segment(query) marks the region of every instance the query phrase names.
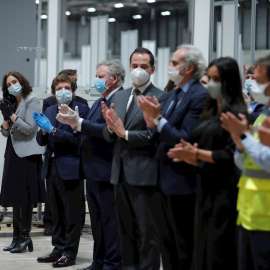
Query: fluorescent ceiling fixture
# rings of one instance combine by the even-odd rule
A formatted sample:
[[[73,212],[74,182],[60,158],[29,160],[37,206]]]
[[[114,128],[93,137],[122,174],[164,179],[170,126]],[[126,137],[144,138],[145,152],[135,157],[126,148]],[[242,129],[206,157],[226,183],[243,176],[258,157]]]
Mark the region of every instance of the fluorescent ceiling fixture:
[[[141,19],[143,17],[140,15],[133,15],[133,19]]]
[[[43,19],[47,19],[47,15],[45,14],[43,14],[43,16],[42,14],[40,18]]]
[[[35,3],[38,4],[39,4],[39,0],[35,0]]]
[[[163,16],[167,16],[171,15],[170,11],[163,11],[165,12],[161,12],[162,17]]]
[[[86,11],[91,12],[95,12],[97,10],[93,7],[91,7],[86,9],[88,10]]]
[[[116,8],[123,8],[125,6],[121,3],[118,3],[113,6]]]
[[[155,3],[157,1],[155,0],[147,0],[148,3]]]
[[[71,15],[71,12],[70,11],[66,11],[65,13],[67,16]]]
[[[108,22],[115,22],[117,20],[114,18],[110,18],[109,17]]]

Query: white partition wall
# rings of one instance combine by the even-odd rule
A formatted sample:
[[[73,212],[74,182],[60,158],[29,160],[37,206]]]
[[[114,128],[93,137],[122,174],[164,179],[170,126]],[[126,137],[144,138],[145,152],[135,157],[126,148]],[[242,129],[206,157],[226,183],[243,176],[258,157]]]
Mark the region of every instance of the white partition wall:
[[[86,87],[87,88],[91,87],[90,86],[90,59],[91,47],[88,45],[83,45],[81,49],[81,68],[82,66],[81,83],[82,83],[81,85]]]
[[[125,68],[126,74],[124,86],[124,88],[130,87],[131,85],[131,81],[129,69],[129,59],[131,54],[138,46],[138,30],[131,30],[129,31],[122,31],[121,34],[121,62],[124,68]]]
[[[59,49],[60,27],[60,21],[61,15],[60,8],[61,0],[48,0],[48,30],[47,51],[47,92],[51,93],[51,88],[50,88],[53,78],[58,74],[59,68],[58,62],[59,60]]]
[[[93,86],[95,78],[96,72],[96,67],[98,63],[102,61],[107,60],[108,44],[108,16],[107,15],[103,16],[91,17],[91,26],[90,31],[91,39],[90,46],[91,44],[90,57],[91,60],[90,65],[90,85]]]
[[[170,58],[170,48],[158,48],[157,68],[155,72],[157,77],[157,85],[155,85],[161,89],[164,89],[169,79],[168,74],[168,69]]]
[[[216,39],[216,58],[217,58],[221,57],[222,53],[222,24],[221,22],[217,22],[217,27],[216,32],[217,30]]]
[[[238,40],[236,20],[236,5],[235,1],[230,1],[223,5],[222,10],[222,56],[227,56],[236,57],[237,55],[236,51],[235,44],[238,44]],[[238,47],[237,45],[237,49],[238,51]]]
[[[58,71],[61,72],[59,71],[63,70],[63,64],[64,48],[64,40],[65,39],[61,38],[59,40],[59,49],[58,58],[59,56],[58,65]]]
[[[209,58],[209,52],[210,30],[210,16],[211,0],[193,0],[194,2],[194,22],[193,41],[193,45],[197,47],[201,50],[206,61],[206,64],[208,64]]]
[[[149,50],[150,50],[156,60],[156,40],[142,40],[142,47],[147,48]],[[154,73],[151,77],[151,81],[155,84],[157,84],[157,74],[155,71]]]

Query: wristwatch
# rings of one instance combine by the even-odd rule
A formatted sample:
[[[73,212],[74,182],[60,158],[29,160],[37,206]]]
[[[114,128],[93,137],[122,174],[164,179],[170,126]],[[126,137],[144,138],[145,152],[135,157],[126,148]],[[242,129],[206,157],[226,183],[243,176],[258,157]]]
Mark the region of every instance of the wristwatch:
[[[160,115],[158,116],[153,119],[153,123],[157,126],[159,123],[159,122],[163,117],[164,116]]]
[[[52,128],[50,133],[53,133],[53,136],[56,132],[56,128],[54,127]]]

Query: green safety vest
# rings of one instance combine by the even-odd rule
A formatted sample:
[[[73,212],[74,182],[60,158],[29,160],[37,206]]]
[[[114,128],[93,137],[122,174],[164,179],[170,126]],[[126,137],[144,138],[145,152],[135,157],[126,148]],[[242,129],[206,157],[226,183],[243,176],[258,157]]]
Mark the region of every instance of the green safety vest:
[[[247,153],[244,163],[243,171],[240,179],[238,184],[239,190],[237,203],[238,217],[237,224],[242,226],[248,230],[253,230],[270,231],[270,173],[265,171],[258,165],[254,163]],[[267,116],[265,114],[261,114],[254,123],[254,127],[261,126],[263,122]],[[253,137],[259,142],[259,135],[257,131],[253,133]]]

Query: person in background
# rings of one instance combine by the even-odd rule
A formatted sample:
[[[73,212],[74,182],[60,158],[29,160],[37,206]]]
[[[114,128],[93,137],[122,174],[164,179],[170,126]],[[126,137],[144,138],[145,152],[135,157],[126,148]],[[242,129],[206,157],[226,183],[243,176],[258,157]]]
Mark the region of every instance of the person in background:
[[[255,269],[270,269],[270,195],[269,148],[269,141],[268,139],[270,123],[269,118],[270,112],[269,108],[270,104],[270,54],[256,61],[254,75],[255,80],[251,88],[251,95],[261,104],[266,105],[265,108],[253,124],[253,128],[249,128],[247,119],[244,115],[239,114],[239,119],[228,112],[221,115],[221,120],[223,123],[223,128],[231,133],[237,148],[235,152],[235,162],[242,171],[242,175],[238,184],[239,188],[237,206],[238,214],[237,225],[239,225],[238,242],[238,270]],[[268,146],[262,146],[262,142]]]
[[[254,66],[250,66],[247,71],[246,75],[245,88],[246,91],[249,96],[250,102],[249,107],[250,105],[250,110],[247,111],[250,112],[251,116],[251,123],[253,124],[257,118],[262,112],[264,109],[264,105],[257,102],[252,95],[251,90],[251,88],[255,80],[254,79]]]
[[[52,89],[52,96],[49,97],[43,100],[42,112],[45,112],[46,109],[51,106],[57,104],[57,101],[54,95],[54,89]],[[58,75],[64,74],[70,76],[75,82],[75,89],[77,89],[77,70],[70,69],[66,69],[59,72]],[[75,99],[76,101],[86,105],[88,105],[88,101],[83,98],[74,94]]]
[[[75,82],[68,75],[62,74],[53,79],[52,85],[52,89],[55,89],[55,97],[59,103],[46,109],[45,113],[39,114],[35,112],[33,115],[37,125],[41,128],[37,134],[36,138],[39,145],[46,146],[46,150],[42,170],[42,179],[46,179],[47,194],[50,202],[53,221],[53,225],[52,244],[54,248],[50,254],[44,257],[38,257],[37,261],[41,263],[53,262],[53,267],[66,267],[75,264],[79,244],[81,228],[81,200],[83,185],[81,167],[80,150],[81,134],[69,126],[58,122],[56,118],[60,104],[66,104],[74,110],[77,105],[80,111],[80,117],[85,118],[90,111],[89,107],[76,101],[74,97],[75,87]]]
[[[207,75],[207,70],[209,69],[206,68],[203,76],[200,80],[200,82],[206,89],[208,86],[209,79]]]
[[[173,81],[171,80],[170,79],[164,89],[165,92],[169,92],[176,87]]]
[[[208,89],[210,96],[207,100],[206,104],[200,119],[200,124],[193,131],[191,135],[190,143],[183,140],[168,152],[168,156],[176,162],[183,161],[198,167],[197,174],[198,182],[196,198],[196,203],[194,241],[194,248],[192,269],[197,270],[217,269],[222,270],[233,269],[237,269],[236,246],[236,220],[237,214],[236,210],[237,184],[239,177],[239,173],[234,163],[234,159],[233,155],[235,146],[229,133],[222,128],[219,118],[222,112],[230,111],[236,115],[241,112],[247,115],[246,107],[243,99],[240,72],[237,62],[233,59],[228,57],[214,59],[209,65],[208,70],[208,79],[209,77]]]
[[[7,137],[7,142],[4,157],[5,157],[0,200],[0,204],[4,207],[13,206],[13,239],[11,245],[2,250],[17,253],[23,252],[27,247],[29,251],[33,251],[33,243],[29,235],[31,228],[33,205],[41,201],[43,196],[44,190],[41,185],[41,170],[43,149],[37,143],[35,138],[38,128],[32,117],[34,111],[40,112],[41,108],[39,100],[31,94],[32,88],[26,78],[19,72],[14,71],[6,73],[3,79],[2,84],[3,100],[0,100],[0,109],[2,112],[4,120],[1,126],[1,132],[3,136]]]
[[[111,175],[111,166],[113,155],[114,144],[104,140],[103,135],[103,128],[107,125],[102,113],[101,101],[105,102],[106,106],[110,106],[113,96],[119,91],[123,90],[122,85],[124,83],[125,71],[120,63],[108,61],[104,61],[97,65],[95,84],[95,88],[102,96],[92,106],[87,118],[83,119],[78,116],[77,112],[72,110],[66,105],[61,106],[57,119],[62,123],[72,126],[77,126],[77,130],[82,132],[81,153],[82,166],[86,180],[86,188],[87,198],[91,221],[91,225],[94,242],[93,257],[93,261],[91,265],[81,270],[100,270],[104,269],[111,270],[122,270],[122,255],[121,251],[115,198],[114,193],[114,185],[110,183]]]
[[[46,196],[44,214],[43,218],[44,228],[44,235],[51,236],[52,234],[53,228],[52,219],[52,215],[49,202]],[[57,100],[55,97],[55,89],[52,88],[52,96],[49,97],[43,100],[42,112],[46,112],[44,111],[49,107],[54,105],[57,104]],[[60,71],[58,75],[64,74],[67,75],[72,78],[75,82],[75,89],[77,89],[77,70],[71,69],[66,69],[61,71]],[[85,221],[85,203],[84,188],[82,191],[81,212],[81,228],[83,229]],[[74,97],[76,101],[86,105],[88,106],[88,101],[83,98],[74,94]]]

